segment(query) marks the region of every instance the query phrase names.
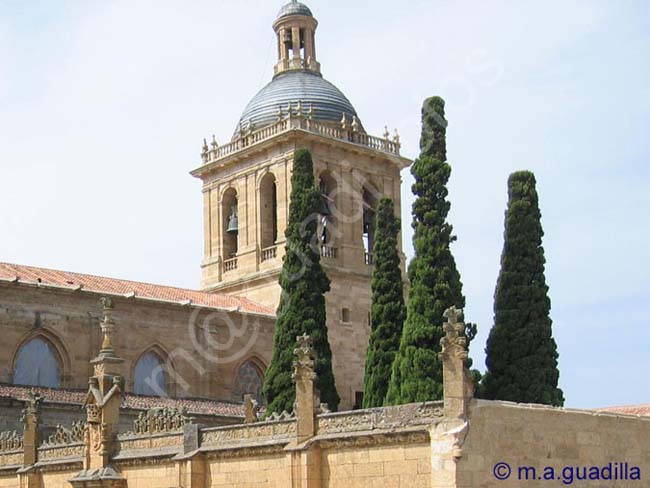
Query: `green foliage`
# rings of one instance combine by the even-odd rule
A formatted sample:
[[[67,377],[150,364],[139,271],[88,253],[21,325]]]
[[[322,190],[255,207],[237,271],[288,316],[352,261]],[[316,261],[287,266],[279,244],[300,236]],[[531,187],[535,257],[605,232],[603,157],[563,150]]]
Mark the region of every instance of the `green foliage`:
[[[371,332],[365,367],[363,408],[382,406],[387,392],[392,366],[399,344],[406,313],[397,237],[400,229],[400,221],[395,215],[393,200],[389,198],[382,198],[378,205],[375,226],[375,237],[373,249],[374,268],[372,277]]]
[[[496,287],[494,307],[494,325],[487,340],[486,353],[487,371],[483,380],[483,394],[485,398],[561,406],[564,402],[563,393],[558,387],[559,372],[557,347],[552,335],[552,322],[550,316],[550,301],[544,273],[545,261],[542,240],[543,233],[534,174],[528,171],[512,173],[508,181],[509,200],[505,218],[504,246],[501,258],[501,268]]]
[[[456,239],[452,232],[452,226],[446,221],[449,210],[447,183],[452,170],[446,161],[446,121],[444,115],[444,101],[437,96],[425,100],[422,111],[421,153],[411,169],[415,180],[412,190],[416,197],[413,207],[413,220],[415,256],[409,266],[408,272],[410,283],[407,313],[398,353],[393,364],[390,384],[385,404],[394,404],[441,399],[443,395],[442,365],[438,355],[443,334],[444,310],[453,305],[462,309],[465,304],[460,277],[449,245]],[[474,337],[477,328],[472,324],[467,325],[468,341]]]
[[[272,360],[266,372],[263,391],[267,405],[267,413],[291,411],[295,400],[295,387],[291,379],[296,337],[305,333],[311,336],[316,356],[317,385],[320,390],[321,398],[333,410],[337,410],[340,399],[336,390],[331,360],[332,355],[327,335],[325,303],[324,294],[330,290],[330,282],[320,264],[320,254],[317,244],[317,211],[320,200],[320,193],[315,186],[311,154],[305,148],[295,152],[293,167],[289,217],[286,233],[287,242],[280,282],[282,292],[277,312]]]

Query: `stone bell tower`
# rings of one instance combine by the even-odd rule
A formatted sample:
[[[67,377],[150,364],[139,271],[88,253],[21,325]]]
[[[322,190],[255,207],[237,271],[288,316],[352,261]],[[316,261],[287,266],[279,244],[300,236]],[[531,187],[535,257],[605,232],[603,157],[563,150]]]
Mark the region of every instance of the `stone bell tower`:
[[[273,307],[277,306],[281,292],[278,282],[284,251],[293,155],[298,148],[307,148],[313,156],[317,183],[322,193],[322,203],[318,216],[322,263],[331,281],[331,290],[326,297],[329,340],[332,348],[334,371],[342,408],[350,408],[359,403],[363,385],[363,369],[369,333],[370,291],[372,264],[373,214],[381,196],[393,197],[398,215],[400,211],[400,171],[412,162],[401,156],[398,132],[391,137],[387,129],[381,138],[367,134],[354,107],[339,89],[323,78],[316,54],[316,31],[318,23],[306,5],[293,0],[282,7],[273,25],[277,41],[277,60],[272,81],[259,91],[246,106],[230,142],[220,146],[213,135],[211,143],[204,140],[201,165],[191,173],[203,181],[204,209],[204,257],[202,266],[202,290],[242,296]]]

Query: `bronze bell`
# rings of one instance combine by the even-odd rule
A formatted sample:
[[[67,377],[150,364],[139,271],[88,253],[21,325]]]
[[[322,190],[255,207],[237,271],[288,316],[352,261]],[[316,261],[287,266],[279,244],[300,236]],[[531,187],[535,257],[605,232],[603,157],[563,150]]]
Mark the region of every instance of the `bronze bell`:
[[[324,196],[321,198],[321,202],[319,210],[319,214],[323,216],[327,216],[331,214],[328,203],[325,197]]]
[[[367,233],[373,227],[374,221],[374,213],[368,210],[366,210],[363,214],[363,224],[364,232]]]
[[[284,37],[283,42],[291,47],[291,46],[293,42],[292,36],[292,32],[290,30],[286,30],[285,33]]]
[[[234,206],[232,207],[231,208],[231,214],[228,219],[228,228],[227,226],[226,232],[230,234],[234,234],[238,233],[238,222],[237,211],[235,206]]]

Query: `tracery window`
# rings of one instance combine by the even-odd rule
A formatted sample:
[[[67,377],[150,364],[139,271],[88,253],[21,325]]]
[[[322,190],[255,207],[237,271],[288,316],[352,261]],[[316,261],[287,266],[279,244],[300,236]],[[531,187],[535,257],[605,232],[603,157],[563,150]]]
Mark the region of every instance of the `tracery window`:
[[[55,388],[60,387],[61,373],[60,365],[54,347],[45,339],[40,337],[36,337],[23,345],[17,353],[14,363],[14,371],[13,380],[14,384]]]
[[[164,363],[160,356],[154,352],[150,351],[141,356],[137,362],[134,373],[134,393],[142,395],[159,396],[165,396],[168,394],[167,387],[167,376],[164,367]]]
[[[259,404],[263,404],[262,386],[263,388],[263,377],[261,372],[257,366],[250,361],[246,361],[240,368],[236,376],[233,387],[233,401],[243,401],[244,394],[252,394]]]

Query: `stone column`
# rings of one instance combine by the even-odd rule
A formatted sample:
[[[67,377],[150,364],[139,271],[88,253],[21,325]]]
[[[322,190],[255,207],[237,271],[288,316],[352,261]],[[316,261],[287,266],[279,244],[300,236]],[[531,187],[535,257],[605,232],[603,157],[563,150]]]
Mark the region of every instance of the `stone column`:
[[[457,484],[457,462],[462,455],[462,447],[469,428],[469,423],[467,418],[468,406],[473,394],[473,385],[466,366],[466,361],[468,357],[467,346],[467,340],[464,333],[466,325],[459,320],[463,312],[453,306],[445,311],[444,315],[448,322],[444,324],[445,335],[441,340],[441,351],[440,355],[443,365],[444,411],[444,419],[430,431],[432,459],[432,486],[443,488],[455,488]]]
[[[119,373],[123,360],[117,356],[113,347],[113,336],[115,328],[115,323],[112,318],[113,302],[108,298],[102,298],[103,318],[101,325],[103,340],[99,355],[91,361],[95,373],[89,380],[89,387],[85,403],[88,427],[86,434],[85,444],[84,469],[69,481],[74,487],[85,488],[94,488],[103,487],[117,488],[126,486],[126,481],[110,464],[110,458],[114,448],[114,444],[119,424],[119,410],[122,398],[123,378]]]
[[[316,411],[315,407],[319,402],[319,393],[315,390],[314,381],[316,378],[316,374],[314,370],[315,362],[315,353],[312,346],[312,338],[305,334],[296,338],[298,346],[294,351],[296,358],[293,364],[294,370],[292,378],[296,385],[295,411],[297,424],[297,441],[300,443],[314,436],[316,429],[315,419]]]
[[[42,400],[39,394],[32,391],[25,403],[25,407],[22,412],[23,432],[23,442],[24,454],[23,465],[26,467],[34,464],[37,460],[38,435],[39,415],[39,407]]]
[[[32,391],[25,403],[25,407],[22,412],[23,432],[23,468],[18,471],[19,477],[19,483],[21,488],[41,488],[42,484],[40,474],[33,469],[33,465],[37,462],[37,450],[39,442],[38,430],[40,421],[39,407],[42,400],[39,394]]]
[[[297,26],[291,28],[292,34],[292,45],[293,55],[292,57],[294,61],[300,59],[300,28]],[[294,68],[299,66],[292,65]]]
[[[319,410],[320,400],[320,395],[314,384],[317,375],[314,370],[315,362],[315,355],[312,345],[312,338],[305,334],[296,338],[299,346],[293,351],[296,358],[293,363],[294,369],[292,377],[296,385],[296,397],[294,408],[296,419],[296,439],[287,446],[286,450],[290,453],[291,459],[292,488],[320,488],[322,479],[321,470],[321,457],[319,447],[308,441],[315,436],[317,429],[317,421],[316,416]]]

